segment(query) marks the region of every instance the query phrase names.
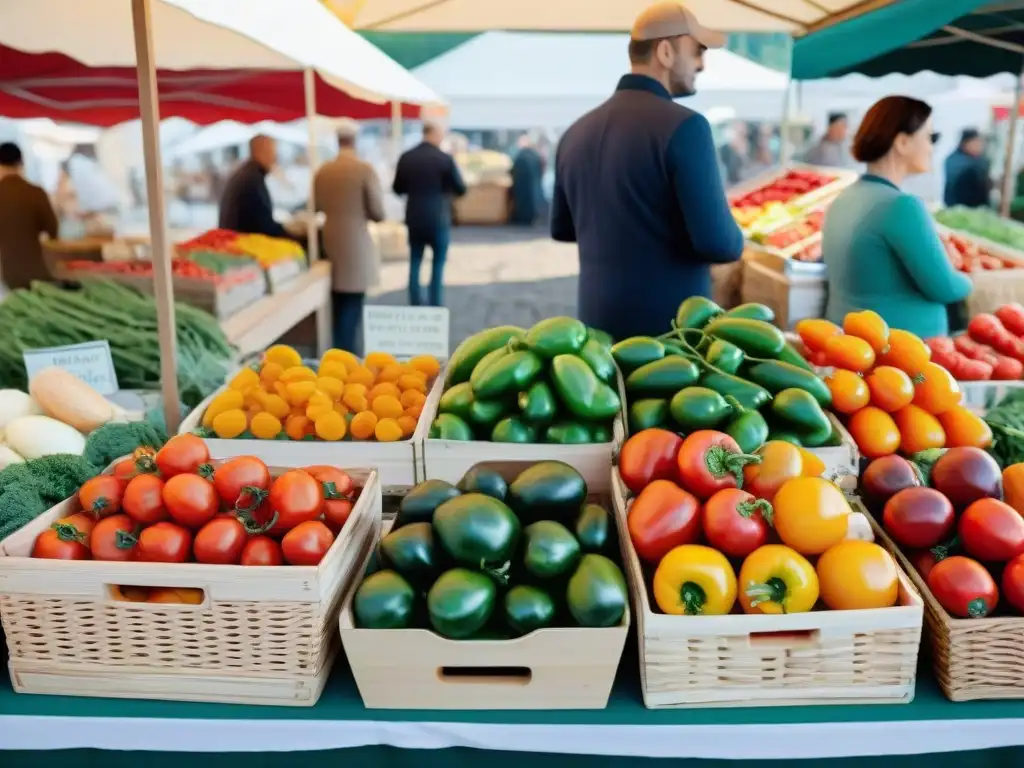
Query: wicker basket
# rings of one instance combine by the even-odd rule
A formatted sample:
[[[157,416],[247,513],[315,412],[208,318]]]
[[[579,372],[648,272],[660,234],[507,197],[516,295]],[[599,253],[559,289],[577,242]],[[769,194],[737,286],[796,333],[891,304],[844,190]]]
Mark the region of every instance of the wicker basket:
[[[612,478],[615,513],[625,560],[625,568],[637,617],[642,692],[647,708],[807,705],[885,703],[908,703],[913,699],[922,625],[923,602],[904,573],[900,572],[899,605],[891,608],[854,611],[822,611],[785,615],[734,615],[710,617],[670,616],[653,612],[643,569],[629,540],[627,525],[627,492],[616,470]]]
[[[350,472],[364,488],[348,522],[318,567],[253,567],[188,564],[38,560],[29,557],[36,536],[54,521],[78,510],[77,499],[68,499],[0,543],[0,608],[10,656],[9,665],[14,691],[25,693],[278,705],[313,706],[320,696],[338,648],[336,625],[341,599],[380,530],[382,501],[378,477],[374,469]],[[204,597],[199,605],[134,603],[116,599],[124,586],[199,588]]]

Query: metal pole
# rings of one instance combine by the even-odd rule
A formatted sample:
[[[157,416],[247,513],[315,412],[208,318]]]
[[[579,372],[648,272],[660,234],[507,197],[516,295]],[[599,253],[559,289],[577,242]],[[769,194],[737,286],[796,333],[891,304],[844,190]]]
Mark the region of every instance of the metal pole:
[[[176,361],[177,357],[176,329],[170,254],[165,220],[164,191],[159,136],[160,119],[155,60],[151,27],[151,0],[132,0],[132,10],[144,158],[146,174],[150,234],[154,275],[154,295],[157,311],[162,391],[167,431],[172,435],[176,433],[180,422],[180,411]]]
[[[393,159],[393,163],[396,165],[401,154],[403,145],[403,130],[402,103],[394,100],[391,104],[391,138]]]
[[[1009,217],[1014,187],[1014,176],[1013,172],[1016,138],[1022,94],[1022,82],[1024,82],[1024,70],[1018,76],[1015,89],[1013,103],[1011,107],[1004,164],[1004,172],[1002,183],[1000,206],[1000,216]]]
[[[310,171],[310,184],[307,202],[307,212],[308,220],[307,224],[308,250],[309,259],[311,264],[319,259],[319,228],[317,224],[317,212],[314,188],[314,182],[318,159],[318,152],[316,134],[316,100],[315,87],[316,79],[314,70],[307,67],[304,71],[304,84],[306,115],[308,126],[308,147],[307,152]]]

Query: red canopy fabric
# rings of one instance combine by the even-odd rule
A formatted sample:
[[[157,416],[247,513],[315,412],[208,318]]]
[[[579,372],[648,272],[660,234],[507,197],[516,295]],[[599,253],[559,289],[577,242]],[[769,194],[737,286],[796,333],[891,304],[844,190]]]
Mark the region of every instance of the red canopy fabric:
[[[107,127],[139,118],[137,75],[134,68],[110,67],[92,68],[60,53],[33,54],[0,45],[0,116],[18,119],[42,118]],[[161,118],[181,117],[202,125],[226,120],[254,123],[266,120],[284,122],[306,117],[302,71],[202,70],[180,71],[158,70]],[[359,119],[390,118],[390,103],[376,104],[356,99],[332,87],[316,76],[316,105],[318,115]],[[421,114],[417,105],[402,105],[403,118],[416,120]]]

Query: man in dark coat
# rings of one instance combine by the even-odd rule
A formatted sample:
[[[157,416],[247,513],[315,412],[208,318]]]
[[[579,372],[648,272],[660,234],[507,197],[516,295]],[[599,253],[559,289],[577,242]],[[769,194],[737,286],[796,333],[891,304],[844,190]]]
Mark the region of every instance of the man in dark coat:
[[[675,2],[661,2],[642,12],[633,26],[629,48],[632,71],[621,79],[614,96],[570,126],[558,147],[551,227],[554,240],[578,243],[580,264],[578,307],[580,319],[621,339],[632,335],[656,335],[667,331],[681,301],[693,295],[711,295],[710,264],[738,261],[745,243],[725,197],[710,126],[705,117],[672,101],[695,92],[695,77],[703,68],[703,51],[724,45],[725,36],[702,27],[692,13]]]
[[[420,273],[426,247],[430,246],[432,253],[432,270],[428,293],[428,306],[443,306],[443,274],[450,238],[452,198],[465,194],[466,187],[453,158],[439,147],[443,138],[443,130],[435,124],[425,123],[422,143],[402,154],[397,165],[393,188],[395,194],[407,197],[405,222],[408,230],[410,253],[409,300],[412,306],[422,305]]]
[[[2,143],[0,147],[0,281],[11,289],[28,288],[33,280],[50,280],[50,275],[43,259],[40,235],[44,234],[56,239],[58,232],[58,221],[48,196],[43,189],[28,182],[23,176],[23,158],[20,148],[12,143]]]
[[[272,138],[258,134],[250,140],[250,158],[236,169],[226,183],[220,200],[219,221],[220,228],[248,234],[261,234],[274,237],[292,239],[284,227],[274,219],[272,202],[266,182],[266,176],[276,164],[276,147]]]
[[[520,141],[518,151],[514,159],[511,171],[512,183],[512,203],[511,222],[518,225],[532,226],[540,215],[543,205],[542,179],[544,171],[544,161],[540,154],[525,135]]]
[[[963,131],[958,148],[945,160],[945,176],[944,205],[949,206],[986,207],[990,204],[991,181],[989,161],[984,157],[985,143],[977,129],[969,128]]]

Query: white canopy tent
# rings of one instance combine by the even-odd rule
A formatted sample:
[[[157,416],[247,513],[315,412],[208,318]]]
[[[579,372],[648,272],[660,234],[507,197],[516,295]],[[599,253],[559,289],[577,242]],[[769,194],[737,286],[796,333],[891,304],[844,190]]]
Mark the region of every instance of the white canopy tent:
[[[487,32],[416,68],[413,74],[449,100],[449,123],[454,127],[486,130],[547,128],[562,129],[609,97],[621,75],[628,71],[628,34],[595,34],[589,35],[509,32]],[[682,102],[687,106],[702,112],[718,107],[732,108],[739,119],[778,119],[789,77],[726,50],[711,50],[705,55],[705,70],[697,79],[698,94]]]

